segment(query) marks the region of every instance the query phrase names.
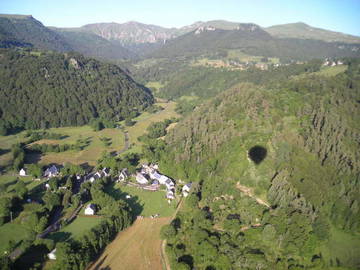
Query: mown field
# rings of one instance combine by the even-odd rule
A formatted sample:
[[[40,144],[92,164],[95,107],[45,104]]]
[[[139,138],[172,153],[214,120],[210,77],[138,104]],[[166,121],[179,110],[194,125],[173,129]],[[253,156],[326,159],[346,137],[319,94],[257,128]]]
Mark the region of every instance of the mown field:
[[[155,219],[145,218],[141,220],[138,220],[130,227],[124,231],[119,233],[112,243],[108,245],[104,252],[94,264],[90,268],[90,270],[108,269],[127,270],[137,270],[141,269],[146,270],[159,270],[163,269],[161,258],[161,247],[160,230],[162,226],[170,222],[170,218],[157,218]]]

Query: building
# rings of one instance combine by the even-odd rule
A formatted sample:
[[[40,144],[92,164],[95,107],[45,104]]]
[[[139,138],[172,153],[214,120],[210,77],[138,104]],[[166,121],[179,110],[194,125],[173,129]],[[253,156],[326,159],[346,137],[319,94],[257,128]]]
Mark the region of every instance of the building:
[[[188,196],[192,185],[191,181],[190,183],[185,184],[182,189],[183,196],[186,197]]]
[[[56,249],[52,250],[49,254],[48,252],[47,257],[51,260],[56,260]]]
[[[171,200],[174,199],[175,199],[174,192],[170,190],[168,190],[166,194],[166,198]]]
[[[26,171],[23,167],[19,172],[19,175],[22,176],[27,176]]]
[[[110,176],[110,169],[108,168],[103,168],[102,171],[101,170],[103,176],[106,177]]]
[[[136,176],[136,181],[140,184],[148,184],[148,180],[147,179],[143,174],[139,173],[137,173]]]
[[[85,215],[94,215],[96,210],[96,208],[94,204],[91,204],[87,205],[87,206],[85,210]]]
[[[47,169],[46,170],[44,173],[44,177],[46,177],[50,178],[58,175],[59,173],[59,172],[58,168],[54,165],[53,165]]]
[[[127,168],[124,168],[120,173],[119,178],[118,176],[118,181],[119,181],[121,182],[126,180],[129,176],[129,174]]]

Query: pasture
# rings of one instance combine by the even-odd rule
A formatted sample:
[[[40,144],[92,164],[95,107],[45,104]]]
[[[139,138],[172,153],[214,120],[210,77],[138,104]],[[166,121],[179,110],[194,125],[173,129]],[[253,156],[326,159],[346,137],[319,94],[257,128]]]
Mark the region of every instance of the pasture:
[[[112,243],[107,246],[103,253],[99,258],[90,268],[90,270],[102,269],[135,270],[141,269],[146,270],[163,270],[161,258],[161,247],[160,230],[162,226],[170,222],[170,218],[155,218],[157,219],[144,218],[135,221],[134,225],[119,233]]]

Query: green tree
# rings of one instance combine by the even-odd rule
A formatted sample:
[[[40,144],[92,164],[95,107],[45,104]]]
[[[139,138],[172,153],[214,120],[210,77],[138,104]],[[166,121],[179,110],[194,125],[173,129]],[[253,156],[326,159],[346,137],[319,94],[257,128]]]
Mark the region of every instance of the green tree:
[[[28,194],[28,190],[25,183],[21,180],[18,179],[16,184],[14,188],[15,192],[20,199],[24,199],[27,195]]]

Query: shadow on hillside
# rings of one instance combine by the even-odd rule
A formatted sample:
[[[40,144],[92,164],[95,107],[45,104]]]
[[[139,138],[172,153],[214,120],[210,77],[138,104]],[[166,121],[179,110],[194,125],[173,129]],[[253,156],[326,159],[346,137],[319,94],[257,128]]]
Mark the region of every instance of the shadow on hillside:
[[[4,154],[6,154],[10,152],[10,149],[0,149],[0,156]]]
[[[254,163],[258,165],[259,164],[265,159],[267,155],[267,151],[266,148],[257,145],[257,146],[252,147],[248,152],[248,156]]]

